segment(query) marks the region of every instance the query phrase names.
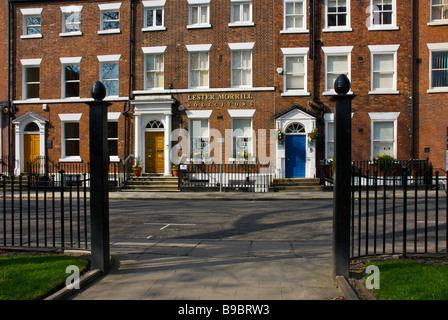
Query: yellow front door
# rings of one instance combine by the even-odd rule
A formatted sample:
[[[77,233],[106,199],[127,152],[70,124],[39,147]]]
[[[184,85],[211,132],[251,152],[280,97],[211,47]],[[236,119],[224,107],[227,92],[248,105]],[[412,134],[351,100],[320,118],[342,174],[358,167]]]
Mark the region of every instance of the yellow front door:
[[[165,157],[164,148],[164,132],[145,132],[145,173],[164,173],[164,155]]]
[[[40,135],[38,134],[25,134],[24,137],[24,156],[25,172],[28,172],[28,163],[32,163],[34,161],[40,156]],[[37,159],[37,161],[32,165],[37,168],[38,168],[40,164]]]

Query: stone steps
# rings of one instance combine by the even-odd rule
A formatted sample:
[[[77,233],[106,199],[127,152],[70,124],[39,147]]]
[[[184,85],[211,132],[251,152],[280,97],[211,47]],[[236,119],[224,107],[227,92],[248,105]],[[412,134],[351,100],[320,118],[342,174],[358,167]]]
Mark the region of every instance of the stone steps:
[[[319,183],[319,178],[280,178],[278,179],[274,179],[273,183],[275,192],[279,192],[298,191],[302,192],[313,191],[322,191],[322,187]]]

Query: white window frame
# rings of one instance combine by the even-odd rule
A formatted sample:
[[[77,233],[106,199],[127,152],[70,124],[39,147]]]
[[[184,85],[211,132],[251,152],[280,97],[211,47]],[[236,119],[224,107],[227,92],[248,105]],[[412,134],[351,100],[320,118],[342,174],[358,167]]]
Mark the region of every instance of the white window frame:
[[[60,8],[62,12],[62,32],[58,35],[61,36],[80,36],[82,35],[81,26],[82,18],[81,13],[83,6],[66,6],[64,7],[60,7]],[[73,14],[78,14],[79,16],[79,22],[75,22],[72,24],[79,25],[79,30],[71,31],[70,32],[66,31],[66,24],[68,17]]]
[[[369,23],[368,30],[374,31],[379,30],[399,30],[399,28],[397,25],[397,9],[396,0],[392,0],[392,23],[390,24],[375,24],[374,18],[376,17],[375,11],[379,8],[375,5],[373,3],[374,0],[370,0],[369,13]]]
[[[397,76],[398,70],[397,52],[399,48],[399,45],[369,45],[368,47],[370,51],[371,55],[371,90],[368,94],[399,94],[397,87]],[[389,89],[374,89],[374,61],[375,55],[379,54],[393,54],[393,62],[394,66],[393,75],[393,87]]]
[[[164,9],[166,2],[166,0],[157,0],[153,1],[143,1],[144,11],[144,24],[142,30],[143,32],[160,31],[164,31],[166,30],[165,23],[165,9]],[[148,26],[147,15],[147,10],[151,10],[155,12],[158,10],[162,10],[162,24],[161,26],[157,26],[153,24],[153,26]],[[157,15],[153,15],[153,18],[155,22],[156,16]]]
[[[333,124],[333,129],[334,127],[334,113],[326,113],[328,114],[324,114],[325,128],[325,159],[328,160],[329,160],[329,150],[328,145],[329,143],[333,143],[333,149],[334,147],[334,139],[332,140],[329,139],[329,124]],[[334,150],[333,153],[332,157],[334,157]],[[333,131],[333,138],[335,133]]]
[[[188,0],[189,6],[189,23],[187,26],[188,29],[201,28],[211,28],[210,19],[210,0]],[[193,8],[198,8],[198,23],[193,23],[192,18],[192,12]],[[200,19],[201,15],[199,11],[201,11],[205,6],[207,9],[207,21],[201,21]]]
[[[374,112],[372,113],[368,113],[371,120],[371,159],[375,158],[377,155],[374,154],[374,127],[376,122],[393,122],[394,138],[389,140],[393,143],[393,157],[397,159],[397,139],[398,141],[397,132],[397,120],[401,112]]]
[[[328,1],[330,0],[325,0],[325,27],[322,32],[339,32],[352,31],[351,24],[351,15],[350,4],[351,0],[345,0],[346,2],[346,11],[347,9],[346,18],[346,25],[344,26],[328,26],[328,18],[329,14],[328,9]],[[342,0],[337,0],[340,1]]]
[[[25,39],[42,38],[42,15],[43,8],[34,8],[30,9],[20,9],[21,13],[22,13],[23,23],[23,33],[20,37],[21,39]],[[40,17],[41,21],[40,25],[35,25],[40,27],[41,29],[39,34],[29,34],[28,35],[27,30],[29,26],[26,23],[26,18],[30,18],[31,17]]]
[[[61,97],[62,99],[73,100],[79,100],[80,96],[76,97],[66,97],[66,87],[65,70],[65,66],[70,65],[80,65],[82,58],[83,57],[71,57],[69,58],[60,58],[61,64]],[[79,82],[79,86],[81,90],[80,78],[79,80],[75,82]],[[80,94],[81,95],[81,91]]]
[[[201,156],[201,160],[206,160],[210,158],[211,158],[210,153],[211,149],[210,148],[210,117],[193,117],[189,116],[189,128],[191,128],[190,135],[190,151],[193,155],[193,160],[197,159],[196,158],[194,153],[200,150]],[[194,135],[193,124],[194,121],[207,121],[207,129],[203,137],[202,132],[200,138],[199,136],[195,137]],[[201,146],[198,147],[200,148],[193,148],[193,144],[196,139],[201,139]],[[202,145],[202,141],[205,141],[204,145]],[[201,128],[202,130],[202,125]]]
[[[106,81],[104,80],[114,81],[118,82],[118,91],[120,86],[119,83],[119,61],[121,57],[121,55],[100,55],[102,56],[97,56],[98,59],[100,64],[100,73],[99,78],[100,76],[100,81]],[[103,79],[102,68],[102,64],[117,64],[118,66],[118,74],[116,79]],[[119,97],[119,90],[117,95],[108,95],[105,97]]]
[[[235,158],[233,157],[235,149],[234,142],[235,135],[235,131],[234,120],[237,119],[251,119],[251,134],[249,138],[248,153],[248,161],[254,161],[255,159],[254,155],[255,153],[254,142],[255,144],[253,125],[253,117],[256,110],[255,109],[237,110],[231,110],[233,109],[227,111],[231,118],[231,158],[228,160],[233,161],[238,160],[238,156]]]
[[[65,124],[68,123],[78,123],[78,126],[79,125],[81,117],[82,117],[82,113],[74,113],[72,114],[60,114],[58,115],[61,121],[61,158],[58,160],[61,162],[82,162],[80,155],[76,156],[66,156],[66,148],[65,141],[66,143],[65,134]],[[79,138],[78,138],[80,146],[80,152],[81,150],[81,134],[79,134]]]
[[[228,44],[231,51],[231,87],[234,88],[252,88],[253,86],[253,48],[255,43],[253,42],[247,43],[230,43]],[[251,74],[251,82],[250,84],[242,85],[235,85],[233,82],[233,72],[234,68],[233,63],[233,56],[234,54],[242,52],[243,51],[249,51],[251,54],[251,64],[250,68]]]
[[[307,96],[311,94],[308,92],[307,77],[308,73],[307,68],[307,60],[308,62],[307,55],[310,48],[280,48],[284,56],[283,61],[283,81],[284,83],[282,96]],[[299,56],[304,58],[304,90],[287,90],[287,77],[288,73],[286,61],[288,57],[299,57]]]
[[[108,135],[108,141],[111,140],[117,141],[117,145],[119,140],[118,131],[119,129],[118,124],[119,118],[121,114],[121,112],[108,112],[107,116],[108,118],[108,123],[111,122],[117,123],[117,138],[110,138]],[[117,156],[113,156],[109,155],[110,161],[113,162],[118,162],[120,161],[119,154],[115,155]]]
[[[112,34],[121,33],[120,28],[121,22],[120,24],[121,16],[120,11],[121,3],[115,3],[111,4],[98,4],[100,11],[100,29],[97,34]],[[107,13],[105,12],[118,12],[118,18],[117,22],[119,23],[119,27],[115,29],[104,29],[104,18],[103,13]]]
[[[163,75],[165,76],[164,72],[165,60],[165,56],[166,46],[161,46],[159,47],[143,47],[142,49],[144,56],[144,89],[147,90],[163,90],[165,86],[161,87],[149,87],[147,81],[147,73],[151,71],[147,71],[147,65],[146,60],[147,56],[152,55],[160,54],[163,55]],[[157,70],[153,71],[157,73]]]
[[[212,44],[207,44],[203,45],[187,45],[187,50],[189,53],[188,77],[189,88],[209,88],[210,86],[210,65],[209,52],[211,48]],[[191,72],[191,55],[198,53],[207,53],[208,84],[207,86],[193,86],[191,82],[192,77]]]
[[[26,73],[28,68],[34,68],[39,67],[39,70],[42,60],[43,59],[22,59],[21,61],[20,59],[22,66],[22,94],[23,100],[39,100],[40,98],[40,93],[39,91],[39,96],[38,98],[34,98],[28,99],[27,85],[26,78]],[[39,80],[39,88],[40,86],[40,78]]]
[[[253,7],[252,0],[231,0],[231,22],[227,25],[230,27],[238,27],[253,26],[255,25],[253,21]],[[249,19],[248,21],[238,20],[240,21],[235,20],[234,13],[234,9],[235,7],[239,7],[240,15],[241,19],[243,16],[243,6],[245,5],[249,5]]]
[[[328,57],[333,56],[347,56],[347,63],[348,73],[347,77],[351,80],[351,52],[354,46],[338,46],[334,47],[321,47],[325,55],[325,90],[322,95],[332,95],[336,94],[334,87],[329,88],[328,79]],[[354,92],[350,89],[348,94],[352,94]]]
[[[428,43],[427,45],[429,52],[429,70],[428,74],[429,84],[429,88],[426,93],[447,93],[448,91],[448,87],[432,87],[432,53],[435,52],[441,51],[446,52],[448,52],[448,43]]]
[[[448,16],[444,19],[433,19],[433,9],[434,3],[433,5],[433,0],[430,0],[430,9],[429,7],[430,13],[430,21],[426,24],[431,25],[447,25],[448,23]],[[442,6],[443,8],[443,3]]]
[[[307,11],[307,0],[283,0],[283,25],[282,29],[279,33],[308,33],[309,31],[307,28],[307,16],[308,18]],[[302,2],[303,8],[303,26],[300,28],[287,28],[286,21],[286,3],[288,2]]]

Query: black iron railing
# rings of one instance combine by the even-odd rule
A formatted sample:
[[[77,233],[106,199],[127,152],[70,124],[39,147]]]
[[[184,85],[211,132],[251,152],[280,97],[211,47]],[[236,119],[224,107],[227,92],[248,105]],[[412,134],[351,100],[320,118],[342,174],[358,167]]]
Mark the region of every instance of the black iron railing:
[[[201,164],[186,164],[180,166],[178,179],[179,189],[182,191],[235,191],[258,192],[267,192],[272,190],[272,186],[275,173],[272,164],[249,163],[215,164],[199,163]]]
[[[40,181],[30,174],[13,177],[1,176],[0,184],[2,196],[1,202],[2,246],[7,247],[28,247],[37,248],[41,247],[64,248],[89,248],[89,232],[88,228],[89,222],[87,188],[89,181],[85,172],[67,181],[64,171],[62,169],[60,173],[50,175],[46,181]]]

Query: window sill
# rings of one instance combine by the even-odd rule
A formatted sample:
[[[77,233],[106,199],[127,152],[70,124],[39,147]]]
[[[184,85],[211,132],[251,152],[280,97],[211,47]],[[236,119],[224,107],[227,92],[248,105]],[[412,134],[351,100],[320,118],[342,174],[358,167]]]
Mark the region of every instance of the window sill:
[[[80,31],[76,31],[74,32],[70,32],[60,33],[59,36],[64,37],[78,36],[82,36],[84,34]]]
[[[201,25],[187,25],[187,29],[195,29],[210,28],[212,27],[211,24],[203,24]]]
[[[327,91],[322,93],[322,95],[327,96],[332,96],[339,95],[333,90],[329,91]],[[352,95],[353,93],[353,91],[351,90],[346,94],[348,95]]]
[[[41,35],[43,34],[34,34],[30,35],[21,35],[20,38],[23,39],[36,39],[44,37]]]
[[[100,30],[97,32],[99,35],[110,34],[120,34],[121,32],[122,31],[118,29],[114,29],[112,30]]]
[[[399,94],[399,91],[395,90],[379,90],[375,91],[369,91],[369,94],[376,95],[388,95]]]
[[[444,88],[432,88],[427,90],[427,93],[448,93],[448,88],[446,87],[442,87]]]
[[[432,21],[427,23],[428,26],[441,26],[448,25],[448,20],[439,20],[437,21]]]
[[[352,28],[348,27],[329,27],[331,28],[326,28],[321,31],[325,32],[352,32],[353,30]]]
[[[281,93],[282,98],[283,97],[298,96],[309,96],[311,95],[310,92],[289,91],[290,92],[285,92]]]
[[[301,30],[282,30],[281,29],[280,34],[305,34],[309,33],[309,30],[303,29],[299,29]]]
[[[63,157],[59,159],[59,162],[82,162],[82,159],[78,156],[71,156],[69,157]]]
[[[166,27],[162,26],[158,27],[145,27],[140,30],[143,32],[147,32],[162,31],[166,31]]]
[[[371,31],[394,31],[399,30],[399,27],[397,26],[376,26],[372,27],[368,27],[368,30]]]
[[[120,158],[117,156],[110,156],[110,162],[120,162]]]
[[[255,23],[251,22],[233,22],[228,24],[229,27],[251,27],[255,26]]]

